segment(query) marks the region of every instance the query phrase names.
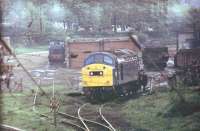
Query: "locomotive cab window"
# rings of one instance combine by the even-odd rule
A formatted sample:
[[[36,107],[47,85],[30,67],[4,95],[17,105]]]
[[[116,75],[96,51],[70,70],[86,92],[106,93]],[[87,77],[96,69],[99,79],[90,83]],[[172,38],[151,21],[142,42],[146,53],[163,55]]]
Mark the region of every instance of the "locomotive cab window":
[[[95,56],[95,62],[98,63],[103,63],[103,55],[99,54],[98,54],[96,55]]]
[[[94,54],[96,55],[92,55],[87,58],[84,63],[86,65],[92,64],[95,63],[103,64],[112,65],[114,64],[114,62],[112,58],[113,57],[107,56],[109,55],[99,54]]]
[[[111,65],[113,64],[113,62],[112,58],[108,56],[104,56],[104,63]]]
[[[90,56],[92,57],[87,58],[85,62],[85,65],[88,65],[94,63],[94,56]]]

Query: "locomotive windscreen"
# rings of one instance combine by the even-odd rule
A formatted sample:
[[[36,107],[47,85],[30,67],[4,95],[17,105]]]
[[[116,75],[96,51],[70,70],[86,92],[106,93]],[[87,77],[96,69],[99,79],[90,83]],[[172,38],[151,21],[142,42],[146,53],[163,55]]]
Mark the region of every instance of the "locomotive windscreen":
[[[112,57],[109,56],[104,54],[94,54],[96,55],[92,55],[87,58],[84,63],[86,65],[92,64],[95,63],[102,63],[110,65],[114,65],[112,64],[114,63]]]

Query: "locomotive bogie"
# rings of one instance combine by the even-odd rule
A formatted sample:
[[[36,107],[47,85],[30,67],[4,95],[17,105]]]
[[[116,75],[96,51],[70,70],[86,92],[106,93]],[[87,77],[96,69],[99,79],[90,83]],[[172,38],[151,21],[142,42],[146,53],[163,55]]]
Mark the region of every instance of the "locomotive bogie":
[[[100,98],[101,100],[109,97],[109,98],[115,95],[115,91],[113,89],[115,88],[111,87],[94,87],[96,88],[90,87],[83,87],[83,91],[86,97],[88,97],[90,99],[96,99]]]

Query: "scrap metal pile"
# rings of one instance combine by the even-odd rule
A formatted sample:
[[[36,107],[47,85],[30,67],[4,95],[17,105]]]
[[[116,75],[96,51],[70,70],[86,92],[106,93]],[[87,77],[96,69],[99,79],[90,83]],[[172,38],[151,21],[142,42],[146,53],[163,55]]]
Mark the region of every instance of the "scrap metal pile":
[[[166,64],[168,60],[169,56],[168,52],[168,48],[166,47],[148,47],[144,48],[144,49],[142,53],[143,53],[143,61],[145,69],[153,71],[159,71],[164,70],[164,69],[166,66]]]

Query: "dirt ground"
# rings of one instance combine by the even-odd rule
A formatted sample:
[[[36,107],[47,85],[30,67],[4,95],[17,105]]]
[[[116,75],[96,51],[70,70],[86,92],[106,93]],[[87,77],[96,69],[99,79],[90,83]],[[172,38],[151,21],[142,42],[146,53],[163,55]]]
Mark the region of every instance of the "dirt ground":
[[[17,55],[17,57],[21,63],[37,82],[44,86],[48,85],[53,84],[53,78],[55,84],[59,84],[64,86],[68,89],[65,90],[72,91],[76,91],[81,92],[80,81],[81,77],[80,76],[80,70],[74,70],[65,68],[64,69],[62,65],[59,65],[49,66],[48,61],[48,51],[43,51],[39,52],[27,53]],[[34,84],[24,70],[19,66],[17,62],[15,62],[15,66],[13,72],[13,76],[11,82],[11,88],[15,88],[15,83],[23,81],[22,82],[24,88],[31,88],[35,86]],[[166,87],[167,85],[167,76],[168,71],[163,71],[165,72],[146,72],[149,77],[149,81],[148,86],[149,88],[154,87],[158,87],[162,86]]]
[[[66,90],[74,91],[81,90],[79,89],[79,85],[80,77],[79,70],[73,70],[65,68],[64,69],[61,65],[53,66],[49,66],[48,61],[48,53],[47,51],[43,51],[43,52],[32,53],[28,53],[17,55],[17,58],[34,79],[39,83],[41,83],[41,86],[45,86],[52,85],[54,79],[54,83],[57,84],[62,85],[69,89]],[[25,70],[14,60],[13,76],[12,76],[10,88],[12,89],[10,90],[14,90],[18,87],[16,87],[16,83],[22,83],[24,89],[25,88],[33,88],[36,86],[31,79],[27,74]]]
[[[37,53],[21,54],[17,56],[21,63],[34,78],[39,84],[41,80],[41,86],[48,94],[48,95],[52,96],[53,79],[54,79],[55,91],[55,96],[59,99],[60,105],[59,111],[60,111],[74,115],[77,115],[77,109],[85,103],[91,103],[82,111],[86,112],[81,114],[87,118],[92,120],[99,121],[99,118],[93,117],[97,114],[97,110],[102,103],[92,103],[87,100],[81,93],[81,88],[79,84],[80,80],[80,70],[73,70],[57,66],[48,66],[48,52],[39,52]],[[157,116],[158,113],[169,105],[169,101],[168,97],[170,97],[167,92],[162,94],[154,91],[152,95],[139,94],[129,98],[121,98],[105,102],[106,106],[103,110],[103,113],[106,117],[113,125],[116,128],[120,131],[124,131],[152,129],[156,129],[165,128],[166,122],[170,122],[162,116]],[[5,123],[17,127],[24,129],[32,129],[29,131],[39,130],[40,131],[46,130],[59,131],[66,130],[66,126],[60,125],[60,123],[56,129],[52,129],[52,121],[42,118],[31,110],[36,87],[36,86],[31,80],[22,68],[16,65],[13,71],[14,74],[11,83],[12,95],[9,93],[5,93],[6,96],[4,100],[6,104],[4,112],[5,114]],[[148,76],[154,76],[152,88],[155,89],[157,84],[159,89],[163,82],[163,86],[166,90],[166,80],[167,72],[147,72]],[[39,93],[37,100],[38,105],[37,109],[40,113],[47,112],[50,118],[53,116],[48,106],[50,100],[43,95]],[[15,86],[15,82],[20,82],[21,78],[23,87],[27,91],[21,92],[18,91]],[[74,92],[81,95],[69,95],[74,93]],[[22,107],[28,106],[27,111]],[[34,90],[34,92],[30,92],[29,89]],[[13,111],[13,104],[16,105]],[[67,129],[71,129],[70,125]],[[73,127],[70,131],[74,131]],[[5,87],[5,92],[8,90]],[[150,120],[151,117],[155,120]],[[159,119],[163,120],[160,123]],[[159,127],[155,125],[160,124]],[[26,116],[28,113],[29,117]],[[18,121],[15,119],[18,118]],[[13,114],[9,113],[13,112]],[[176,122],[172,122],[172,124]]]
[[[56,92],[56,96],[60,97],[62,102],[61,103],[60,111],[61,110],[62,110],[67,113],[74,114],[76,113],[75,109],[79,109],[77,108],[88,101],[83,97],[85,96],[68,96],[68,94],[72,92],[78,93],[76,92],[81,93],[81,87],[79,86],[80,78],[80,71],[78,70],[74,70],[61,67],[56,68],[48,65],[48,52],[39,52],[37,53],[22,54],[17,56],[17,57],[20,61],[22,64],[28,71],[37,81],[39,84],[39,78],[41,81],[41,87],[45,89],[46,90],[45,88],[51,88],[51,85],[53,85],[53,78],[55,86],[62,86],[62,91],[64,86],[64,91],[60,92]],[[31,80],[25,72],[20,66],[16,67],[15,67],[13,72],[14,74],[12,81],[11,87],[14,93],[16,89],[14,86],[14,81],[20,82],[20,79],[23,79],[23,88],[27,89],[32,88],[30,89],[35,89],[36,86]],[[111,120],[112,118],[114,121],[114,125],[119,128],[119,124],[123,124],[120,126],[126,127],[130,126],[123,118],[122,120],[118,109],[119,107],[120,106],[116,105],[109,108],[107,113],[106,112],[106,116],[109,116]],[[92,112],[96,112],[98,107],[101,105],[99,104],[91,104],[89,109],[91,113],[89,117],[91,117],[91,119],[95,119]],[[42,101],[46,103],[49,103],[44,101],[45,97],[40,96],[37,101]],[[115,112],[109,111],[110,110],[115,109],[115,108],[112,107],[117,107]],[[42,108],[39,109],[43,110]]]

